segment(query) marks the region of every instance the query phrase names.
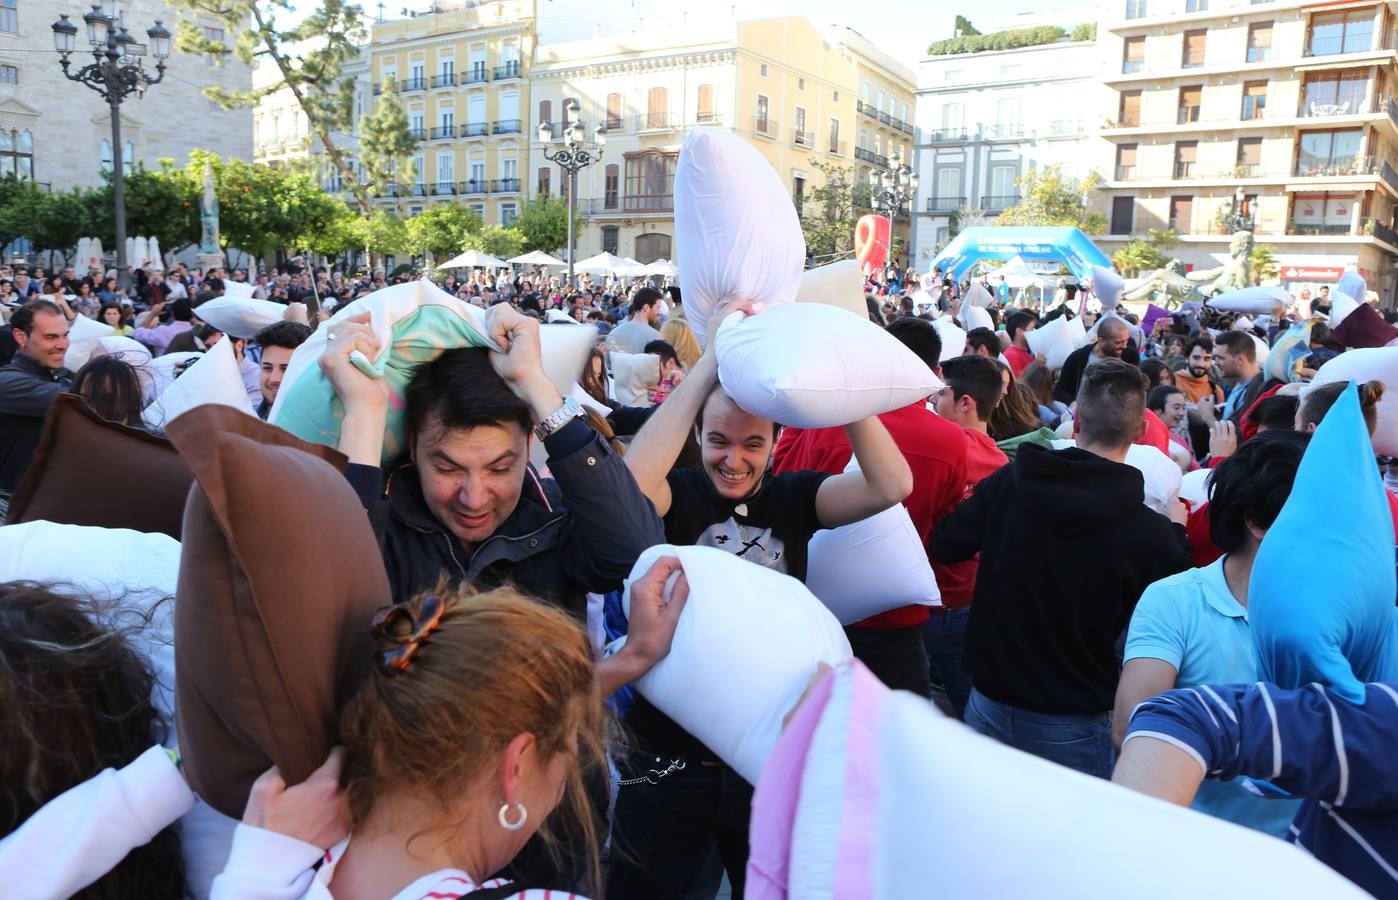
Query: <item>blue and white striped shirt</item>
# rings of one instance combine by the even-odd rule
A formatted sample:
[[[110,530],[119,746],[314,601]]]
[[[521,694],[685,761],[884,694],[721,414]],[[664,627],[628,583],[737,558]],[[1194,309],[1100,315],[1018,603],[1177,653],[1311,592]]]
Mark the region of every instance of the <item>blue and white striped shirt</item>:
[[[1126,741],[1147,735],[1170,743],[1193,756],[1210,778],[1229,780],[1244,776],[1263,781],[1306,800],[1291,827],[1287,838],[1376,897],[1398,897],[1398,706],[1398,684],[1376,683],[1367,684],[1364,706],[1349,703],[1315,683],[1293,691],[1262,683],[1252,685],[1202,686],[1171,691],[1142,703],[1134,712]]]

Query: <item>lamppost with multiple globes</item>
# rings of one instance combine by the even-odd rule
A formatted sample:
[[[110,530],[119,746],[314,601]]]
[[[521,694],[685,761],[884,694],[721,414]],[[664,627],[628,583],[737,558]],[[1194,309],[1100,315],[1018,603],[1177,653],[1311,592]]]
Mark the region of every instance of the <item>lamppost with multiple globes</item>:
[[[577,173],[582,169],[601,160],[606,138],[606,127],[601,125],[596,128],[591,142],[586,140],[586,127],[579,115],[579,104],[572,100],[564,109],[565,120],[563,124],[562,145],[551,152],[549,147],[553,142],[553,125],[549,122],[541,122],[538,128],[538,139],[544,146],[543,155],[546,160],[556,164],[563,170],[568,189],[568,260],[567,287],[572,290],[574,277],[575,245],[574,224],[577,187]]]
[[[123,150],[120,127],[120,104],[132,93],[143,94],[146,89],[162,80],[170,50],[171,33],[158,20],[147,32],[149,47],[139,44],[122,23],[118,0],[98,0],[83,17],[94,61],[72,72],[70,58],[77,42],[78,28],[64,14],[52,26],[55,48],[60,56],[60,65],[67,78],[93,89],[108,103],[111,117],[112,171],[118,284],[124,289],[127,283],[126,235]],[[153,77],[145,70],[142,58],[148,50],[157,63]]]
[[[919,183],[919,176],[914,168],[904,163],[900,154],[895,154],[892,158],[892,168],[871,173],[870,182],[873,193],[873,204],[875,209],[891,221],[906,214],[905,207],[916,195]]]

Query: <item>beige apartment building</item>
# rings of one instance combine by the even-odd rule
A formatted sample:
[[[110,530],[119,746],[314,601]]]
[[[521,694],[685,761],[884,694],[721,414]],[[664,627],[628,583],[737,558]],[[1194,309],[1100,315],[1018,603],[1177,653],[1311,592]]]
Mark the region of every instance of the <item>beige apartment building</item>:
[[[1108,96],[1103,114],[1105,210],[1111,225],[1101,244],[1109,255],[1130,239],[1153,229],[1177,228],[1182,244],[1171,252],[1196,269],[1217,266],[1228,257],[1229,230],[1221,219],[1239,188],[1255,221],[1256,241],[1274,246],[1283,285],[1333,282],[1352,265],[1387,302],[1394,294],[1394,259],[1398,254],[1395,207],[1398,202],[1398,104],[1392,95],[1398,83],[1398,20],[1390,3],[1227,0],[1108,0],[1100,7],[1098,45]]]

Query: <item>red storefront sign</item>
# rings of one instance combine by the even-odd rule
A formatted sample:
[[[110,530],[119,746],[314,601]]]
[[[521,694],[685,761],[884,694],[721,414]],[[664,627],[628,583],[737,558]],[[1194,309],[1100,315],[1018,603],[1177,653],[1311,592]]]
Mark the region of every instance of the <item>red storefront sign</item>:
[[[1290,281],[1326,281],[1337,282],[1343,275],[1345,270],[1343,266],[1282,266],[1281,271],[1282,279]]]

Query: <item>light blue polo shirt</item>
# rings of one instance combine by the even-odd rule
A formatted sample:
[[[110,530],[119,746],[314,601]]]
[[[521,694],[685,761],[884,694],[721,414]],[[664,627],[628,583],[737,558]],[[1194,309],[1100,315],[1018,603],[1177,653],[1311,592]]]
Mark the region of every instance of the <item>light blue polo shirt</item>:
[[[1246,612],[1231,593],[1224,574],[1224,557],[1206,567],[1191,569],[1148,585],[1135,609],[1128,630],[1124,659],[1146,658],[1162,660],[1177,669],[1176,689],[1211,684],[1248,684],[1263,680]],[[1192,808],[1216,817],[1277,836],[1285,835],[1301,801],[1263,799],[1242,779],[1229,782],[1206,779],[1201,786]]]

